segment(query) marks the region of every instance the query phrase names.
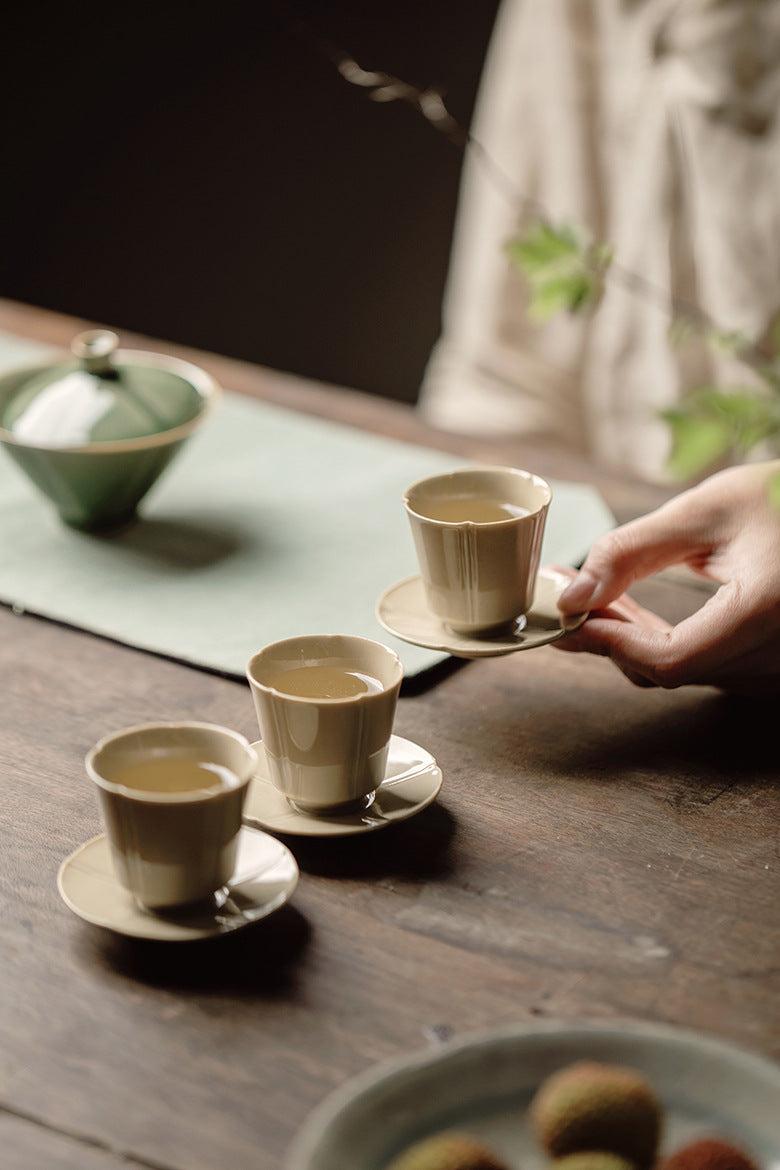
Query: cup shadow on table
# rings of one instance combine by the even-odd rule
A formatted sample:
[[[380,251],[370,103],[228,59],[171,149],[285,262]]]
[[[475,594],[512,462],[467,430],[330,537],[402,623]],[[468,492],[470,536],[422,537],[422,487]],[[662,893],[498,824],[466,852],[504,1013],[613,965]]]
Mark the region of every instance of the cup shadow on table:
[[[297,988],[297,970],[312,939],[312,926],[294,905],[286,905],[268,918],[231,933],[210,939],[176,943],[123,937],[96,927],[86,927],[86,960],[113,971],[117,976],[132,978],[157,987],[183,992],[228,994],[237,998],[290,998]],[[410,820],[375,832],[351,837],[308,838],[279,836],[293,852],[303,875],[376,880],[391,875],[417,882],[445,877],[456,868],[450,849],[458,827],[454,818],[442,805],[435,803]]]
[[[403,698],[419,696],[458,672],[468,665],[469,660],[448,656],[434,665],[420,671],[416,674],[404,677],[401,688],[400,697]]]
[[[174,943],[125,937],[93,926],[85,926],[85,960],[112,971],[119,977],[128,977],[158,987],[181,992],[228,994],[237,998],[289,998],[295,993],[298,969],[311,942],[313,930],[307,918],[290,903],[265,919],[216,938]],[[458,824],[442,805],[435,803],[410,820],[372,833],[352,837],[308,838],[279,836],[293,851],[301,872],[320,877],[377,879],[391,875],[414,881],[433,880],[454,871],[455,865],[450,849]]]
[[[89,538],[103,544],[111,544],[112,548],[121,550],[139,560],[171,570],[184,572],[208,568],[235,556],[256,539],[227,522],[206,521],[194,518],[148,518],[139,515],[120,527],[104,532],[86,533]]]
[[[94,927],[86,927],[89,936],[87,959],[111,970],[117,975],[132,978],[157,987],[183,992],[228,994],[237,998],[291,998],[297,986],[297,969],[311,940],[312,930],[310,923],[293,905],[286,905],[267,918],[225,935],[209,939],[175,943],[128,938]]]
[[[666,799],[677,807],[707,806],[729,791],[752,784],[780,784],[776,740],[771,731],[776,714],[776,701],[733,696],[711,691],[693,690],[664,697],[657,692],[647,692],[652,711],[643,705],[627,707],[624,718],[618,710],[607,711],[594,723],[593,712],[559,711],[548,735],[544,735],[545,766],[578,783],[611,777],[618,781],[629,775],[654,773],[669,789]],[[564,716],[567,735],[553,734]]]
[[[431,880],[445,876],[455,870],[451,847],[457,831],[457,822],[438,800],[414,817],[370,833],[339,837],[325,837],[279,836],[293,853],[301,871],[314,876],[365,879],[377,879],[388,876],[402,877],[408,880]]]

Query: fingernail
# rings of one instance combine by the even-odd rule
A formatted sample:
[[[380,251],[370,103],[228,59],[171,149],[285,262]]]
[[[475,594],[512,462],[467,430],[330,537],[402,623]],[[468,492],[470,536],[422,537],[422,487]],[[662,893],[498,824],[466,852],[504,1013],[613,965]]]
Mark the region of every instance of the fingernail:
[[[598,588],[599,582],[589,571],[583,570],[579,574],[565,590],[560,597],[558,603],[559,607],[570,612],[580,612],[588,608]]]

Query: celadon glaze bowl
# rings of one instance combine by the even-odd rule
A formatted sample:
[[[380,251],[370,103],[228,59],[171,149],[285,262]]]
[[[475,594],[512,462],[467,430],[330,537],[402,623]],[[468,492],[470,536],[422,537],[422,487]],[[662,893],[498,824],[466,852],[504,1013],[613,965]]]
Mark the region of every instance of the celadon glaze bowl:
[[[105,529],[123,524],[135,515],[138,505],[185,442],[215,406],[220,392],[216,382],[202,369],[179,359],[150,352],[117,349],[118,337],[109,331],[97,330],[76,335],[69,354],[50,362],[15,368],[0,376],[0,444],[56,509],[64,522],[79,529]]]

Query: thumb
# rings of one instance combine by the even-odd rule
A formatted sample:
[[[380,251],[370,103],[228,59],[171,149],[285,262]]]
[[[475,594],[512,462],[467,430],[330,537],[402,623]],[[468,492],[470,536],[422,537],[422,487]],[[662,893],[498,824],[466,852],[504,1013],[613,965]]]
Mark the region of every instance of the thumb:
[[[673,501],[655,512],[613,530],[595,542],[579,574],[558,599],[558,605],[563,613],[576,613],[605,607],[620,596],[636,581],[668,567],[705,554],[712,546],[700,533],[686,510],[677,510]]]

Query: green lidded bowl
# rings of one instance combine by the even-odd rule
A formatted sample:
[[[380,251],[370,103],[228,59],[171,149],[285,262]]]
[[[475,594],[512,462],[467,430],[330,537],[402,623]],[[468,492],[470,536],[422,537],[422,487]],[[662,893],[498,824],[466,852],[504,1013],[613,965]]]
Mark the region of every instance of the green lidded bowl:
[[[138,505],[182,445],[216,404],[220,388],[206,372],[190,363],[161,354],[117,349],[118,337],[110,331],[98,330],[77,334],[69,354],[49,362],[16,368],[0,375],[0,443],[41,492],[53,502],[63,520],[76,528],[93,529],[114,527],[133,517]]]

